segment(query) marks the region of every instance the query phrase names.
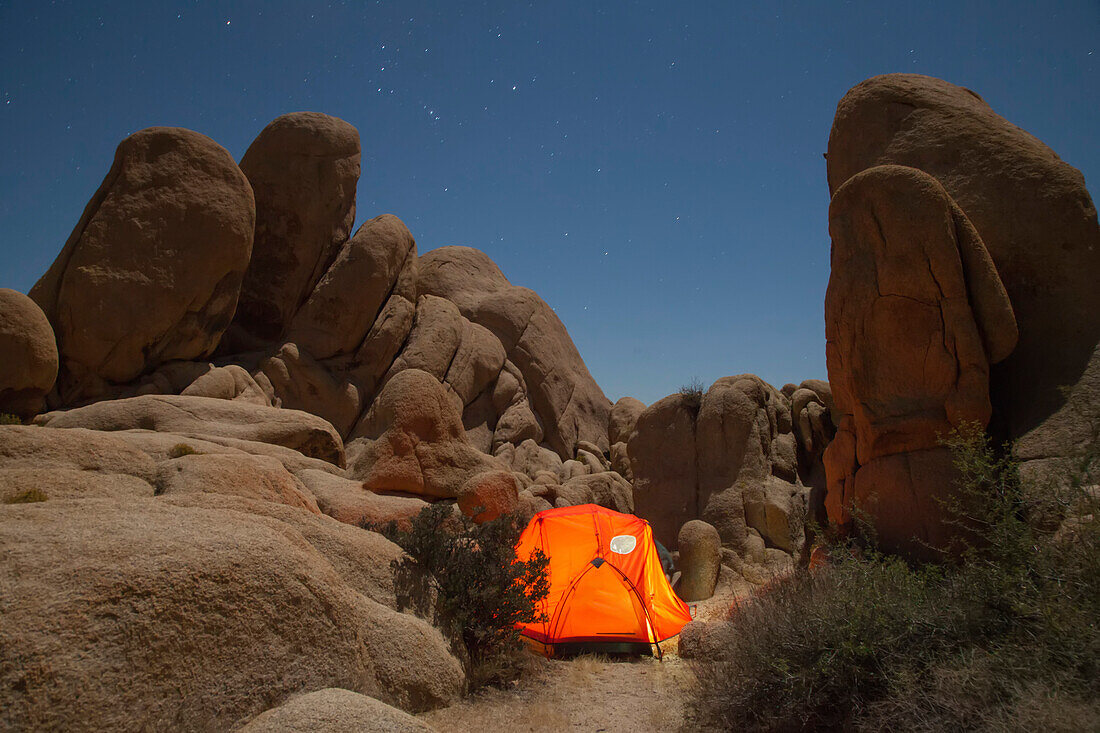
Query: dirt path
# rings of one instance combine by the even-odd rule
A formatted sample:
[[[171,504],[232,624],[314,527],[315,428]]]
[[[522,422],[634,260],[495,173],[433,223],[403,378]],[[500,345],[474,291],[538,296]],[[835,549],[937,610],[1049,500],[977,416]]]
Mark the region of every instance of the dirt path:
[[[689,663],[678,656],[676,638],[662,645],[666,653],[662,662],[653,657],[614,660],[599,656],[586,655],[564,660],[533,658],[531,669],[511,690],[489,689],[450,707],[424,714],[420,718],[442,733],[455,732],[495,733],[499,731],[595,731],[638,733],[649,731],[678,731],[688,724],[691,712],[685,709],[695,678]],[[695,606],[695,618],[703,622],[723,618],[735,599],[747,595],[749,586],[724,568],[715,597]]]
[[[638,733],[651,730],[675,731],[680,729],[684,721],[683,699],[694,678],[688,663],[669,653],[662,662],[652,658],[618,661],[587,655],[568,660],[537,660],[532,671],[512,690],[491,689],[451,707],[421,715],[423,720],[441,732],[494,731],[597,731]]]

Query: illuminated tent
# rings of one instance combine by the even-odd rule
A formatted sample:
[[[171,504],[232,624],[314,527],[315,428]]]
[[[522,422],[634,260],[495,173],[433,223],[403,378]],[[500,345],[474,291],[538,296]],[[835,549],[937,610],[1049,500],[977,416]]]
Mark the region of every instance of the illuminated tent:
[[[549,558],[550,591],[541,609],[546,620],[522,626],[521,634],[557,653],[586,650],[648,652],[651,646],[670,637],[676,635],[691,618],[687,605],[677,597],[664,575],[649,523],[635,516],[620,513],[592,504],[544,510],[533,517],[517,543],[517,556],[525,561],[537,547]]]

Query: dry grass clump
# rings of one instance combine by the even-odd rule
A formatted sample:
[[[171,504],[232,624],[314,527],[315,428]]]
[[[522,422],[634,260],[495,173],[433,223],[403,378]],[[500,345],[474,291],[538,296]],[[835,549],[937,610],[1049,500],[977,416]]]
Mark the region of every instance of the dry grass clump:
[[[917,567],[867,548],[835,548],[837,561],[815,574],[801,572],[734,610],[735,633],[718,658],[694,663],[700,683],[695,706],[699,726],[754,730],[1095,730],[1100,719],[1100,530],[1096,492],[1086,487],[1100,462],[1095,447],[1084,456],[1073,475],[1044,491],[1022,490],[1012,455],[993,451],[980,431],[970,427],[955,433],[948,439],[963,477],[957,495],[958,521],[974,533],[959,562]],[[1060,531],[1051,528],[1050,516],[1062,516]]]
[[[190,445],[185,443],[180,443],[175,445],[169,450],[168,457],[171,459],[176,459],[188,455],[197,455],[202,454]]]
[[[3,497],[2,504],[20,504],[44,502],[48,498],[44,491],[37,489],[29,489],[10,495]]]
[[[703,383],[697,377],[693,377],[690,382],[682,386],[679,390],[679,394],[684,398],[683,402],[685,407],[694,413],[698,413],[705,392]]]

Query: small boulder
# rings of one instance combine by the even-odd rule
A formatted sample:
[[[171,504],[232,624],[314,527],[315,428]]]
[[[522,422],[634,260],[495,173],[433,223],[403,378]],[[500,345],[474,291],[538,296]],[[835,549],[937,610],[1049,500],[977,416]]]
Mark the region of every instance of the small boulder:
[[[458,505],[462,512],[479,524],[495,519],[502,515],[512,513],[517,509],[519,500],[519,491],[514,474],[508,471],[497,470],[483,472],[470,477],[463,485],[458,493]]]
[[[0,362],[0,413],[13,414],[23,419],[28,419],[42,410],[45,395],[52,389],[58,370],[58,352],[52,328],[41,308],[29,297],[15,290],[0,287],[0,354],[4,354]]]
[[[294,697],[288,701],[259,715],[240,729],[238,733],[345,733],[349,731],[364,733],[431,733],[434,729],[410,715],[371,697],[344,689],[327,688]]]
[[[716,529],[711,525],[700,520],[691,520],[683,525],[678,534],[679,560],[680,577],[677,592],[681,599],[688,602],[705,600],[713,595],[721,563],[721,539]]]

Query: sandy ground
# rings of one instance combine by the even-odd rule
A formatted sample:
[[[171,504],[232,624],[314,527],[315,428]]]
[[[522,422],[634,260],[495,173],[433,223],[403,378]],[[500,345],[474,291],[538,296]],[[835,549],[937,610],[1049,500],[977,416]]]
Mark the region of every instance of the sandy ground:
[[[661,662],[655,658],[610,659],[602,656],[584,655],[570,659],[545,659],[533,656],[530,670],[510,689],[488,689],[453,706],[421,715],[421,719],[439,731],[494,733],[498,731],[595,731],[640,733],[653,730],[672,731],[692,728],[690,712],[684,705],[695,679],[690,664],[677,655],[677,641],[676,637],[661,645],[666,654]],[[715,597],[694,606],[695,618],[701,622],[723,618],[735,599],[747,595],[749,586],[724,568]]]
[[[570,660],[538,660],[531,671],[511,690],[490,689],[451,707],[419,716],[438,731],[480,731],[486,733],[501,731],[597,731],[638,733],[651,730],[676,731],[684,725],[683,698],[694,677],[687,663],[675,655],[667,654],[662,662],[652,658],[617,661],[597,656],[583,655]]]

